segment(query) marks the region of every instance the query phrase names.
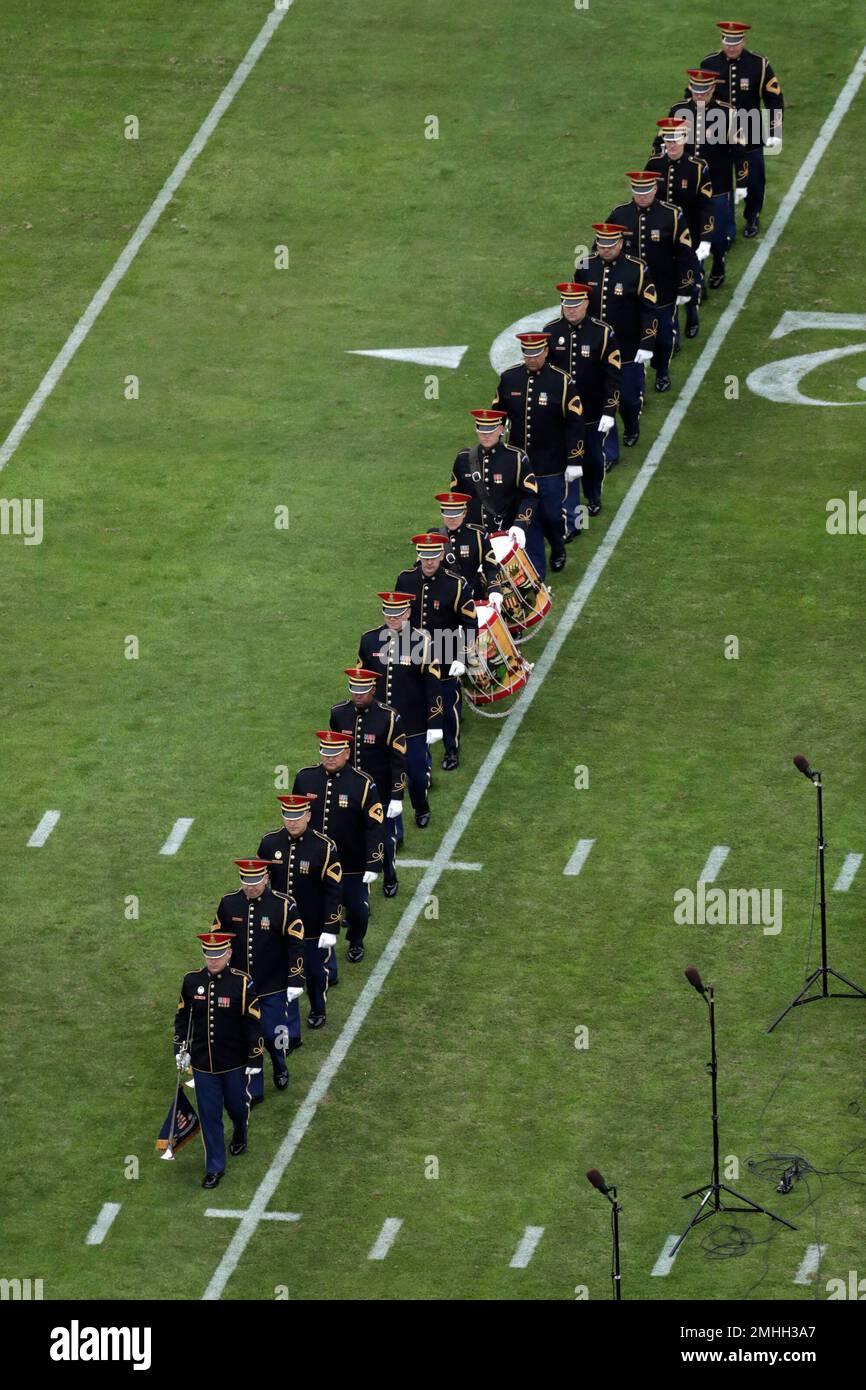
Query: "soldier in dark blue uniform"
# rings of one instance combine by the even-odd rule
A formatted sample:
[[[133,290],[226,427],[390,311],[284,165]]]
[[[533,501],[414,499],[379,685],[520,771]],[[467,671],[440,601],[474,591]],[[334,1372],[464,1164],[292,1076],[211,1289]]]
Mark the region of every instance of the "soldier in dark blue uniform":
[[[656,288],[658,328],[653,361],[656,373],[655,390],[662,393],[670,389],[669,365],[673,347],[673,320],[676,304],[688,304],[696,283],[697,264],[686,220],[678,207],[657,197],[658,174],[650,171],[632,171],[627,174],[632,190],[632,200],[613,209],[607,221],[626,226],[625,241],[626,249],[646,263]]]
[[[300,769],[294,780],[293,794],[316,797],[311,806],[313,827],[334,839],[341,864],[343,914],[347,930],[347,958],[350,963],[358,963],[365,954],[364,939],[369,921],[369,886],[382,870],[384,861],[384,812],[376,786],[368,775],[353,768],[349,762],[352,736],[346,732],[317,731],[321,761],[318,765]]]
[[[483,525],[470,522],[468,518],[472,498],[469,494],[456,491],[436,494],[435,499],[439,504],[442,524],[430,529],[439,530],[445,539],[444,567],[462,577],[468,591],[476,601],[492,601],[498,609],[502,601],[501,571],[490,542],[490,533]]]
[[[229,1152],[236,1157],[246,1152],[250,1097],[247,1078],[261,1066],[263,1049],[261,1013],[249,975],[230,967],[232,934],[213,931],[198,935],[206,965],[184,975],[174,1025],[174,1049],[179,1072],[191,1065],[205,1151],[206,1174],[201,1186],[214,1189],[225,1172],[226,1161],[223,1108],[227,1110],[234,1126]]]
[[[377,674],[360,667],[345,669],[349,684],[349,699],[334,705],[331,710],[330,726],[333,731],[352,733],[351,753],[352,765],[372,778],[383,802],[387,800],[384,833],[385,852],[383,894],[390,899],[399,891],[395,864],[396,846],[396,822],[401,817],[407,781],[406,766],[407,743],[400,715],[397,710],[375,699]]]
[[[737,193],[744,193],[745,237],[752,238],[758,235],[759,216],[763,206],[765,189],[764,147],[777,148],[781,145],[784,100],[778,79],[766,58],[745,48],[745,36],[752,26],[736,22],[720,22],[716,25],[721,31],[722,49],[705,56],[700,65],[701,70],[715,72],[719,78],[715,95],[730,106],[734,139],[742,154],[737,169]]]
[[[334,840],[311,827],[311,797],[280,794],[279,799],[284,827],[264,836],[259,847],[259,856],[269,862],[271,888],[296,902],[304,927],[303,948],[306,984],[310,1007],[307,1023],[311,1029],[320,1029],[326,1021],[326,1002],[331,962],[335,962],[335,948],[343,917],[342,896],[342,869]]]
[[[556,573],[565,567],[565,501],[567,484],[581,475],[585,453],[583,407],[578,391],[569,377],[548,361],[548,336],[543,333],[521,333],[516,335],[521,344],[523,361],[507,369],[500,378],[492,406],[506,412],[510,423],[509,441],[527,454],[538,485],[538,501],[527,537],[526,551],[540,578],[544,578],[547,568],[545,537],[550,544],[551,568]]]
[[[574,381],[583,405],[586,458],[582,480],[584,496],[589,516],[597,515],[601,510],[601,496],[604,477],[603,437],[613,428],[620,401],[622,360],[613,327],[589,313],[590,287],[577,281],[558,284],[562,312],[561,317],[545,325],[544,330],[549,339],[549,360],[564,371]],[[580,529],[576,520],[580,484],[576,481],[569,485],[566,504],[568,521],[574,530]]]
[[[394,591],[413,595],[409,618],[415,627],[430,634],[433,644],[433,654],[441,673],[441,686],[443,705],[442,723],[444,742],[443,771],[455,770],[459,764],[460,715],[462,706],[460,678],[466,673],[466,646],[474,642],[477,631],[475,603],[471,592],[460,575],[444,567],[445,540],[439,532],[417,534],[412,539],[418,558],[412,569],[402,571],[397,578]]]
[[[713,189],[708,165],[700,156],[687,154],[688,121],[683,117],[666,117],[657,121],[664,152],[651,157],[647,164],[647,171],[660,173],[658,196],[666,201],[677,205],[682,211],[687,223],[692,244],[696,249],[697,271],[695,285],[685,312],[687,338],[695,338],[699,330],[698,308],[703,284],[703,262],[710,253],[715,232],[713,204]],[[678,318],[675,313],[675,333],[678,338]]]
[[[708,167],[712,193],[713,230],[709,239],[712,264],[709,276],[710,288],[718,288],[723,284],[725,276],[725,259],[733,228],[733,193],[737,148],[731,138],[730,107],[716,99],[717,75],[690,68],[687,72],[689,81],[688,96],[670,107],[668,119],[686,121],[686,151],[692,157],[702,159]],[[654,142],[654,155],[661,153],[663,140],[660,134]],[[651,160],[648,167],[655,168]]]
[[[301,1045],[297,1001],[304,990],[303,927],[294,902],[269,888],[269,864],[263,859],[234,860],[239,871],[241,888],[221,898],[213,923],[214,929],[233,935],[233,959],[237,968],[250,975],[261,1010],[263,1038],[272,1061],[275,1087],[282,1091],[289,1083],[285,1053]],[[261,1070],[253,1079],[250,1087],[253,1106],[264,1097],[264,1076]],[[290,1000],[293,1007],[293,1018],[289,1011]]]
[[[484,528],[489,532],[506,531],[513,542],[525,549],[527,534],[532,524],[538,497],[538,485],[526,453],[501,438],[509,415],[503,410],[475,409],[470,412],[474,418],[478,443],[459,452],[452,469],[450,488],[470,495],[467,523]]]
[[[620,413],[623,421],[624,443],[629,448],[639,440],[639,422],[643,404],[645,364],[652,359],[658,332],[657,296],[655,287],[645,262],[624,252],[626,227],[607,223],[591,224],[595,233],[595,248],[580,278],[589,288],[589,313],[612,327],[621,353],[622,367],[620,395]],[[604,447],[606,466],[613,466],[619,458],[618,435],[616,426],[606,434]]]
[[[407,743],[407,782],[417,826],[425,829],[429,822],[427,745],[442,740],[443,704],[440,669],[434,658],[429,634],[411,626],[410,613],[413,595],[404,593],[385,592],[377,594],[382,604],[384,624],[361,635],[357,665],[377,673],[376,698],[399,711]],[[402,817],[398,817],[395,825],[398,848],[403,838]]]

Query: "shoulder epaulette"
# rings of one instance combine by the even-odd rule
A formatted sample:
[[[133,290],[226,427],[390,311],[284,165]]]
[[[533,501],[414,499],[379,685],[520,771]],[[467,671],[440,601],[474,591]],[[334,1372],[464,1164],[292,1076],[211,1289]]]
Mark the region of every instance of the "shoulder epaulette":
[[[523,457],[526,451],[519,447],[505,442],[504,447],[512,452],[516,453],[519,456]]]
[[[548,362],[547,365],[554,371],[561,375],[567,379],[569,374],[563,369],[558,367],[553,364]]]
[[[313,833],[319,838],[332,847],[336,849],[336,842],[324,833],[314,829]]]
[[[252,978],[248,973],[238,969],[231,967],[229,967],[231,973],[241,977],[251,982]]]
[[[610,325],[606,321],[593,317],[595,316],[589,316],[590,321],[604,328],[610,328]]]
[[[307,771],[318,771],[322,764],[316,764],[303,767],[298,770],[297,776],[299,776],[303,773]]]
[[[648,269],[647,263],[638,257],[627,254],[625,254],[624,258],[634,263],[644,269]]]

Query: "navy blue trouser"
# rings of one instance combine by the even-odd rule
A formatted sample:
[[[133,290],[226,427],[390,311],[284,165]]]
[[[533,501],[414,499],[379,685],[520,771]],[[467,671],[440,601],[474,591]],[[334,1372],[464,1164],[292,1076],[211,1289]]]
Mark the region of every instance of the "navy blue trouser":
[[[632,434],[637,431],[644,400],[645,380],[645,369],[643,364],[639,364],[633,361],[623,362],[620,389],[620,413],[625,434]],[[616,462],[619,458],[619,440],[617,424],[605,437],[604,446],[604,456],[611,462]]]
[[[245,1065],[227,1072],[214,1074],[194,1069],[196,1104],[200,1120],[205,1151],[205,1172],[223,1173],[226,1165],[226,1152],[223,1116],[223,1106],[227,1110],[232,1121],[234,1135],[240,1140],[246,1140],[250,1101]]]
[[[397,822],[402,818],[390,818],[386,816],[384,827],[384,880],[386,884],[395,882],[397,876],[395,864],[397,839]]]
[[[462,689],[460,679],[443,674],[440,684],[443,698],[443,745],[445,753],[458,751],[462,708]]]
[[[714,230],[710,238],[710,242],[713,264],[720,266],[724,258],[733,235],[733,195],[728,192],[713,196],[712,201],[714,221]]]
[[[428,766],[426,733],[407,736],[407,747],[406,764],[408,788],[411,802],[416,814],[425,814],[429,811],[428,790]],[[404,831],[402,815],[395,820],[395,832],[398,842],[403,840]]]
[[[664,374],[668,373],[674,342],[674,314],[676,306],[675,302],[670,304],[657,306],[658,330],[652,364],[658,374]]]
[[[292,1037],[289,1015],[287,997],[284,990],[260,998],[262,1034],[267,1051],[271,1058],[275,1071],[282,1072],[287,1071],[285,1051],[275,1048],[275,1038],[280,1027],[287,1028]],[[259,1059],[263,1069],[248,1079],[251,1098],[256,1098],[264,1095],[264,1059]],[[297,1037],[301,1032],[298,1027]]]
[[[746,185],[747,193],[744,206],[745,220],[746,224],[753,223],[763,208],[766,180],[764,151],[762,147],[756,147],[748,150],[745,156],[747,171]]]
[[[564,554],[565,483],[563,474],[538,477],[538,496],[533,518],[526,537],[526,551],[540,578],[544,578],[547,571],[547,563],[545,547],[545,538],[550,542],[551,560]]]
[[[366,934],[369,917],[369,892],[368,885],[364,884],[362,873],[348,874],[344,872],[342,882],[342,890],[347,939],[349,945],[361,944]]]
[[[329,979],[327,966],[330,958],[335,955],[333,948],[319,948],[318,937],[304,938],[303,944],[306,987],[310,1005],[310,1012],[316,1014],[325,1013]]]
[[[568,484],[566,507],[568,526],[580,529],[575,519],[575,508],[579,505],[578,484],[582,485],[584,499],[587,506],[600,505],[604,476],[604,437],[598,432],[598,420],[585,423],[585,452],[583,478]]]

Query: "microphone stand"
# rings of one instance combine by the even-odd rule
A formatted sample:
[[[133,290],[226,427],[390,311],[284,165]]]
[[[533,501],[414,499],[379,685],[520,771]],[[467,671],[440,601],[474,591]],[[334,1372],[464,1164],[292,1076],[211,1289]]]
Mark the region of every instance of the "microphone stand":
[[[812,771],[808,774],[817,792],[817,847],[820,881],[821,961],[821,965],[809,975],[801,990],[774,1021],[765,1032],[770,1033],[785,1016],[796,1006],[829,998],[866,998],[866,991],[829,966],[827,956],[827,928],[825,870],[825,842],[823,824],[823,797],[822,774],[818,771]],[[831,991],[828,986],[829,977],[848,985],[854,993]],[[808,994],[812,987],[820,982],[820,993]]]
[[[621,1296],[620,1249],[619,1244],[619,1227],[618,1216],[622,1208],[617,1199],[617,1186],[612,1186],[610,1190],[612,1194],[611,1204],[612,1208],[612,1271],[613,1297],[615,1301],[621,1301]]]
[[[716,1045],[714,991],[712,986],[708,985],[703,992],[709,1006],[711,1049],[711,1061],[706,1065],[711,1077],[712,1103],[713,1152],[713,1178],[711,1183],[683,1195],[684,1200],[701,1194],[701,1201],[696,1212],[669,1253],[675,1255],[691,1229],[702,1221],[717,1213],[727,1211],[764,1214],[792,1230],[798,1229],[792,1224],[720,1181],[718,1104],[717,1095],[717,1075],[718,1067]],[[720,1196],[723,1192],[747,1205],[741,1206],[726,1205]]]

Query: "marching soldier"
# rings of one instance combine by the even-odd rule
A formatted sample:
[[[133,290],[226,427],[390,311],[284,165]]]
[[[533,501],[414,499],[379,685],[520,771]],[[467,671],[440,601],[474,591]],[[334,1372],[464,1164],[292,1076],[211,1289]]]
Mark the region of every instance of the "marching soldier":
[[[712,193],[713,230],[709,239],[712,261],[709,282],[711,288],[718,288],[723,284],[725,276],[725,258],[733,230],[733,197],[736,151],[730,132],[730,107],[716,98],[717,77],[715,73],[692,69],[686,71],[689,81],[687,97],[671,107],[668,119],[686,121],[686,149],[692,157],[702,159],[708,167]],[[654,155],[662,151],[663,137],[658,135],[654,143]],[[648,167],[655,167],[651,160]]]
[[[621,354],[620,412],[623,423],[625,447],[632,447],[638,442],[640,415],[643,407],[645,364],[652,359],[658,331],[657,293],[645,262],[626,253],[624,237],[627,229],[620,224],[598,223],[591,225],[596,235],[594,252],[589,258],[581,279],[589,288],[589,314],[610,325],[614,331]],[[619,456],[616,425],[606,436],[605,447],[606,466],[614,466]]]
[[[261,859],[234,860],[239,871],[241,888],[221,898],[214,918],[213,929],[234,936],[233,955],[237,967],[250,976],[261,1011],[261,1025],[265,1046],[271,1057],[276,1089],[284,1090],[289,1082],[285,1053],[301,1045],[296,1001],[304,992],[303,926],[294,902],[273,892],[268,881],[268,863]],[[251,1080],[252,1106],[264,1099],[264,1075],[260,1070]],[[289,1000],[294,1006],[295,1018],[290,1021]]]
[[[474,419],[478,443],[459,452],[452,470],[450,489],[469,494],[468,522],[491,531],[507,531],[512,541],[524,548],[537,504],[538,486],[526,453],[503,440],[503,430],[508,417],[506,411],[479,409],[470,411]]]
[[[459,764],[459,744],[462,697],[460,679],[466,668],[466,646],[476,638],[477,626],[475,603],[470,590],[460,576],[443,566],[445,542],[441,533],[433,532],[412,537],[418,558],[412,569],[402,571],[397,577],[395,591],[413,595],[410,616],[413,626],[428,632],[433,642],[433,654],[441,673],[441,691],[443,704],[442,725],[444,741],[443,771],[455,770]]]
[[[545,325],[544,330],[549,336],[551,362],[562,369],[575,383],[584,408],[586,459],[582,481],[589,516],[596,516],[601,510],[601,495],[604,477],[603,438],[613,426],[620,399],[622,360],[615,333],[609,324],[589,314],[590,287],[582,283],[566,282],[558,285],[562,312],[561,317]],[[566,509],[570,520],[574,517],[579,500],[579,483],[569,484]]]
[[[581,475],[585,449],[582,404],[575,386],[567,375],[548,361],[548,335],[541,333],[521,333],[516,335],[522,346],[523,361],[507,369],[500,378],[492,407],[506,411],[510,424],[510,441],[526,453],[538,485],[538,501],[527,536],[526,550],[540,578],[546,575],[545,537],[550,542],[551,568],[556,573],[565,567],[565,486]]]
[[[472,498],[468,493],[448,492],[434,495],[439,504],[442,521],[441,533],[445,540],[444,567],[462,576],[467,590],[477,602],[485,598],[499,609],[502,601],[501,572],[490,542],[490,533],[481,525],[468,521],[468,511]]]
[[[733,137],[741,153],[737,171],[737,194],[744,193],[745,238],[750,239],[758,235],[759,216],[763,206],[765,189],[764,146],[775,149],[781,146],[784,100],[778,79],[766,58],[745,48],[745,39],[751,25],[737,22],[719,22],[716,27],[721,30],[722,48],[706,56],[699,65],[702,70],[715,73],[719,78],[717,93],[719,100],[730,104],[733,127]],[[764,109],[768,116],[768,131],[764,130]]]
[[[223,1108],[227,1110],[234,1126],[228,1153],[237,1157],[246,1151],[250,1100],[248,1078],[261,1065],[263,1049],[261,1014],[249,975],[230,967],[232,934],[212,931],[196,935],[202,946],[205,966],[184,975],[174,1025],[174,1043],[177,1068],[182,1072],[191,1065],[205,1151],[205,1177],[201,1185],[208,1190],[216,1187],[225,1172],[226,1160]]]
[[[442,739],[443,703],[440,670],[433,656],[431,637],[409,623],[413,594],[387,592],[378,594],[382,607],[384,625],[361,634],[357,662],[360,667],[377,672],[376,699],[400,712],[407,744],[407,783],[417,826],[425,829],[429,823],[427,746]],[[395,828],[398,848],[403,838],[402,817],[396,817]]]
[[[396,820],[402,815],[403,801],[407,783],[406,760],[407,745],[401,718],[396,709],[382,703],[375,698],[376,673],[357,666],[343,672],[348,677],[350,698],[332,706],[329,727],[336,732],[343,732],[352,734],[351,756],[354,768],[372,778],[382,799],[387,798],[386,816],[384,826],[384,896],[390,898],[396,895],[398,886],[395,864],[396,844]]]
[[[318,731],[320,764],[299,770],[294,780],[293,795],[315,797],[311,810],[313,827],[332,837],[336,845],[342,869],[342,892],[343,914],[347,929],[347,958],[350,963],[358,963],[365,954],[364,939],[369,921],[369,887],[384,865],[383,809],[376,786],[368,775],[349,765],[352,736],[346,732]]]
[[[296,903],[304,927],[303,948],[306,984],[310,1007],[307,1023],[311,1029],[320,1029],[326,1021],[326,1005],[329,971],[342,920],[342,870],[334,840],[311,827],[311,797],[282,794],[279,798],[284,827],[264,836],[259,847],[259,856],[270,864],[270,884],[277,895],[284,895]]]
[[[673,348],[673,318],[676,305],[688,303],[695,286],[696,261],[687,224],[680,209],[674,205],[657,198],[658,173],[645,171],[633,171],[625,175],[631,182],[632,200],[613,209],[607,221],[626,226],[626,247],[646,263],[656,289],[658,328],[653,362],[656,370],[655,391],[664,392],[670,389],[669,363]]]
[[[699,331],[698,306],[701,295],[703,262],[710,253],[715,227],[713,208],[713,188],[707,163],[700,156],[686,154],[687,120],[682,117],[666,117],[658,121],[664,152],[649,159],[646,171],[660,174],[658,196],[680,208],[686,221],[698,264],[698,278],[686,307],[686,336],[693,339]]]

